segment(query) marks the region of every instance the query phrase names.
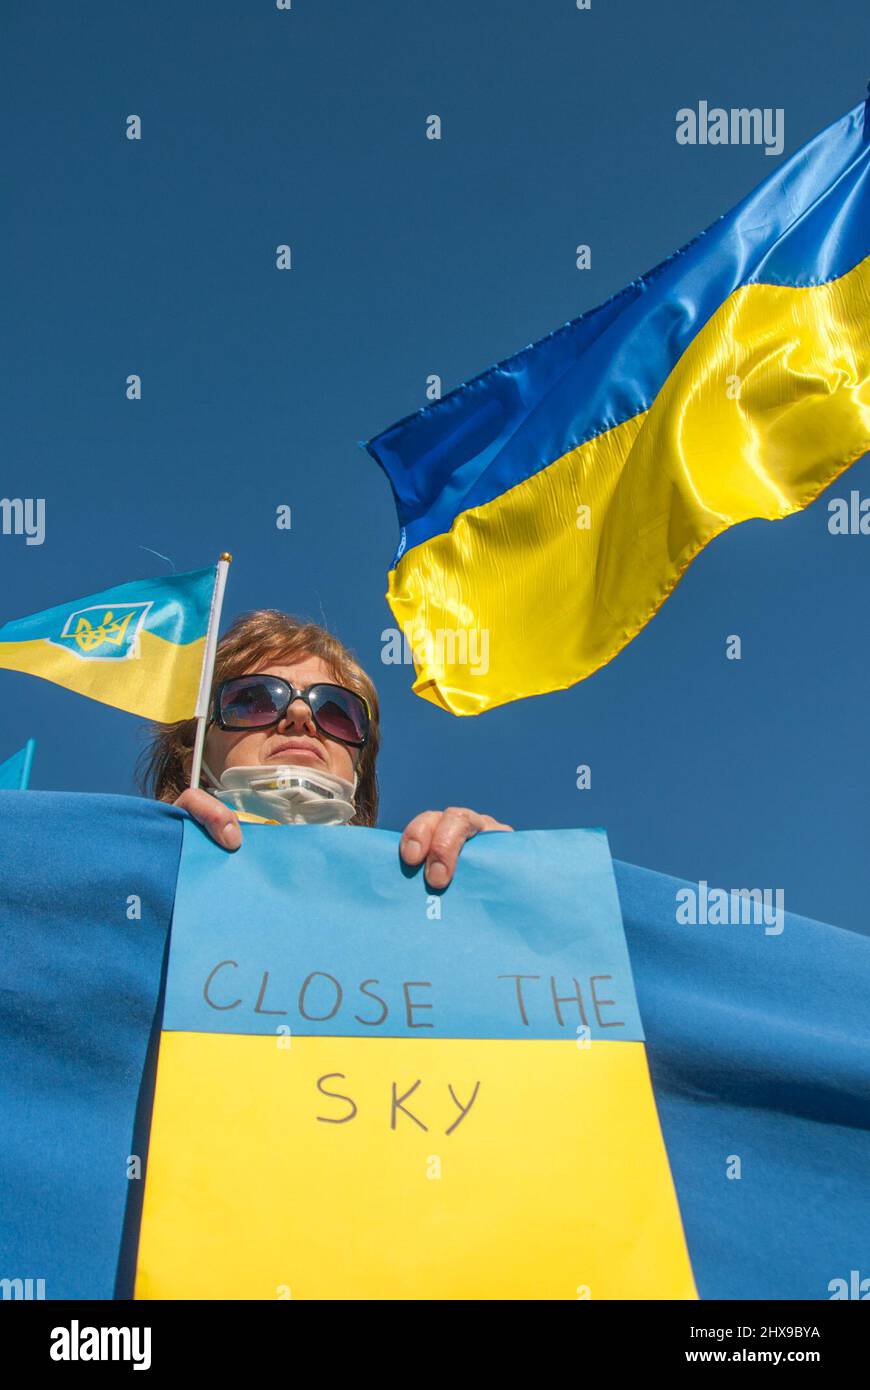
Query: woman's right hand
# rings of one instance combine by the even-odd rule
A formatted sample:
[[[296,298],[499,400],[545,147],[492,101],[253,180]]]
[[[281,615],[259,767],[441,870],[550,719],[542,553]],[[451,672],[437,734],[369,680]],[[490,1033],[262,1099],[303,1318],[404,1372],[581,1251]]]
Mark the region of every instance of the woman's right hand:
[[[203,789],[186,789],[176,800],[174,804],[186,811],[204,828],[215,842],[223,848],[231,851],[238,850],[242,841],[242,834],[237,814]]]

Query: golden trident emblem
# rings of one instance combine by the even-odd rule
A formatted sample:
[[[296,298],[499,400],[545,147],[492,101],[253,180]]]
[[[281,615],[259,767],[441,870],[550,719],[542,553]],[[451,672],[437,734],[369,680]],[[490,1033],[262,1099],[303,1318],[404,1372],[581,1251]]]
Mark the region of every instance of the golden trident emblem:
[[[120,618],[115,619],[112,610],[107,610],[99,623],[93,626],[84,616],[80,615],[75,629],[71,635],[82,652],[89,652],[103,643],[109,643],[116,646],[122,646],[127,629],[134,614],[130,611]]]

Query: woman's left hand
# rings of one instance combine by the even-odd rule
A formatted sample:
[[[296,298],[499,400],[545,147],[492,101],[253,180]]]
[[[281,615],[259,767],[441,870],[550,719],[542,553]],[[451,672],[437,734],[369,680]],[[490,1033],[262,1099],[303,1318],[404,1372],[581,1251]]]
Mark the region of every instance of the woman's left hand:
[[[417,866],[425,860],[425,879],[431,887],[438,890],[446,888],[452,879],[459,854],[465,842],[482,831],[512,831],[513,827],[497,821],[490,816],[463,807],[450,807],[443,811],[426,811],[415,817],[405,828],[400,843],[400,854],[403,861],[410,866]]]

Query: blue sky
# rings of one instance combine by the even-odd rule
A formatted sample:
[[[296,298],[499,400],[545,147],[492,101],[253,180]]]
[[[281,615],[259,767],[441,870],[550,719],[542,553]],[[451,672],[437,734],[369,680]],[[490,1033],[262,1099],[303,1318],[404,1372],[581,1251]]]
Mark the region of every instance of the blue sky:
[[[399,828],[418,809],[467,803],[523,828],[604,824],[616,857],[713,885],[783,887],[787,909],[865,931],[869,881],[866,731],[869,537],[829,535],[827,500],[870,488],[866,457],[805,513],[777,523],[749,522],[713,542],[645,631],[608,667],[574,689],[459,721],[411,695],[409,669],[381,664],[382,631],[394,623],[383,596],[398,531],[387,481],[357,444],[424,403],[427,376],[438,373],[446,390],[606,298],[725,212],[776,165],[759,147],[677,146],[675,111],[698,104],[784,108],[786,156],[864,95],[868,26],[864,0],[767,0],[764,7],[594,2],[587,13],[568,0],[417,3],[413,0],[247,3],[56,6],[34,0],[3,13],[4,186],[15,191],[5,222],[3,495],[46,498],[47,531],[42,547],[0,535],[0,621],[151,574],[201,567],[227,548],[235,554],[224,616],[267,605],[325,622],[353,647],[376,681],[384,704],[383,825]],[[35,734],[34,788],[127,792],[143,731],[138,720],[28,677],[0,671],[0,758]],[[725,661],[725,638],[741,634],[743,661]],[[292,246],[293,271],[275,270],[275,247]],[[125,379],[141,374],[143,400],[126,400]],[[128,114],[142,117],[142,141],[124,138]],[[574,247],[591,245],[592,269],[576,270]],[[441,142],[424,138],[429,113],[443,121]],[[576,790],[575,767],[591,765],[592,789]],[[291,531],[275,528],[275,507],[292,507]]]

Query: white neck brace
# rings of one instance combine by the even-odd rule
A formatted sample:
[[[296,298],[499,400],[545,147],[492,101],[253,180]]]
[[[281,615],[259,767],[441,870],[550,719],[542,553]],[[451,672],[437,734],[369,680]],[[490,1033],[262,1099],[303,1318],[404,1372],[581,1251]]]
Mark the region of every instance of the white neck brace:
[[[286,824],[347,824],[355,814],[354,798],[357,785],[356,775],[351,782],[319,769],[291,764],[228,767],[218,780],[203,760],[203,769],[212,784],[208,789],[222,803],[234,809]]]

